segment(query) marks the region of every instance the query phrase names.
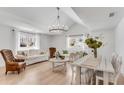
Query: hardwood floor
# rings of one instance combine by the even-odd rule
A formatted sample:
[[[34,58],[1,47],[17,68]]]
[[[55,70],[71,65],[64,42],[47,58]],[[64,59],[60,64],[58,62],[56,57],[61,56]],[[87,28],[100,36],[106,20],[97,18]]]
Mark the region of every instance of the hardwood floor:
[[[0,68],[0,84],[3,85],[70,85],[71,83],[71,72],[70,67],[71,66],[67,65],[68,67],[66,68],[68,68],[66,73],[62,71],[64,71],[65,70],[60,70],[63,68],[58,68],[60,69],[56,70],[56,72],[52,72],[52,70],[51,63],[47,62],[42,62],[40,63],[39,63],[27,66],[26,70],[21,72],[19,75],[15,72],[14,73],[16,74],[14,74],[10,72],[6,75],[5,74],[5,70],[4,68]],[[124,84],[124,78],[121,76],[119,80],[119,84]]]
[[[0,84],[15,84],[30,85],[39,85],[37,84],[44,85],[61,85],[70,84],[71,74],[68,73],[70,73],[69,70],[65,73],[65,72],[62,71],[64,70],[60,70],[61,68],[59,70],[55,70],[58,72],[52,72],[52,70],[51,63],[47,62],[41,62],[43,63],[39,63],[27,66],[26,70],[21,72],[18,76],[18,74],[15,74],[11,73],[11,72],[6,75],[5,76],[5,71],[2,67],[2,69],[0,69]]]

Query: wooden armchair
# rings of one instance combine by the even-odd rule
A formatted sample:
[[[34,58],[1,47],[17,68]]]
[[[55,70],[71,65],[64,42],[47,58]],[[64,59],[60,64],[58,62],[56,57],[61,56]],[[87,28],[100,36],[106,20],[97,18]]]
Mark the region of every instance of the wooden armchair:
[[[6,75],[8,71],[18,71],[18,75],[20,72],[20,70],[24,68],[25,70],[26,66],[26,62],[25,64],[24,59],[16,59],[13,55],[12,51],[8,49],[5,49],[1,50],[1,53],[3,58],[5,62],[6,68],[6,72],[5,73]]]
[[[50,58],[54,58],[55,56],[56,48],[52,47],[50,49],[49,47]]]

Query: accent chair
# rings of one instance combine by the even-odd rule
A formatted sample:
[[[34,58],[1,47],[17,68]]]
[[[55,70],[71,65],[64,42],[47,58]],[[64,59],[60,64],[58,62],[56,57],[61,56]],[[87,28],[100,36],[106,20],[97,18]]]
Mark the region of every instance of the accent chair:
[[[5,74],[7,75],[7,72],[10,71],[17,71],[19,75],[21,69],[25,69],[26,67],[26,62],[25,64],[24,59],[16,59],[13,54],[11,50],[7,49],[3,49],[2,51],[1,49],[1,53],[3,58],[5,62],[6,70]]]

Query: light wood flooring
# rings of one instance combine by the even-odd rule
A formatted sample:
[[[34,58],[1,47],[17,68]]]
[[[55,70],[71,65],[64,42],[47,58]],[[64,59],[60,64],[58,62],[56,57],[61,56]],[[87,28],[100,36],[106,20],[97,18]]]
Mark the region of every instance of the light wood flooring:
[[[5,68],[0,68],[0,84],[3,85],[70,85],[71,83],[71,72],[70,67],[71,66],[67,65],[67,72],[65,73],[66,72],[62,72],[64,71],[59,69],[61,69],[60,67],[57,71],[56,69],[56,72],[52,72],[52,70],[51,63],[47,62],[43,62],[39,63],[27,66],[26,70],[21,72],[19,75],[16,72],[14,73],[11,72],[6,75],[5,74]],[[119,84],[124,84],[124,78],[121,76],[119,80]]]
[[[40,85],[38,84],[43,85],[61,85],[70,84],[71,74],[69,74],[69,69],[66,73],[62,71],[65,71],[61,69],[63,68],[60,68],[54,72],[52,72],[52,70],[51,63],[47,62],[42,62],[40,63],[39,63],[27,66],[25,70],[26,71],[23,71],[18,75],[16,72],[14,73],[11,72],[6,75],[5,74],[5,69],[1,68],[0,71],[0,84],[14,84],[29,85]]]

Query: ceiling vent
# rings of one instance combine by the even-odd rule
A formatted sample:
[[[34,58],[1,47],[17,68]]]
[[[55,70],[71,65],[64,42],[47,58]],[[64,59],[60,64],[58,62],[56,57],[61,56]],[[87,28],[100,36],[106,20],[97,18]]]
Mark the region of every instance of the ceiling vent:
[[[109,13],[109,17],[114,17],[115,13],[114,12],[110,12],[112,13]]]

